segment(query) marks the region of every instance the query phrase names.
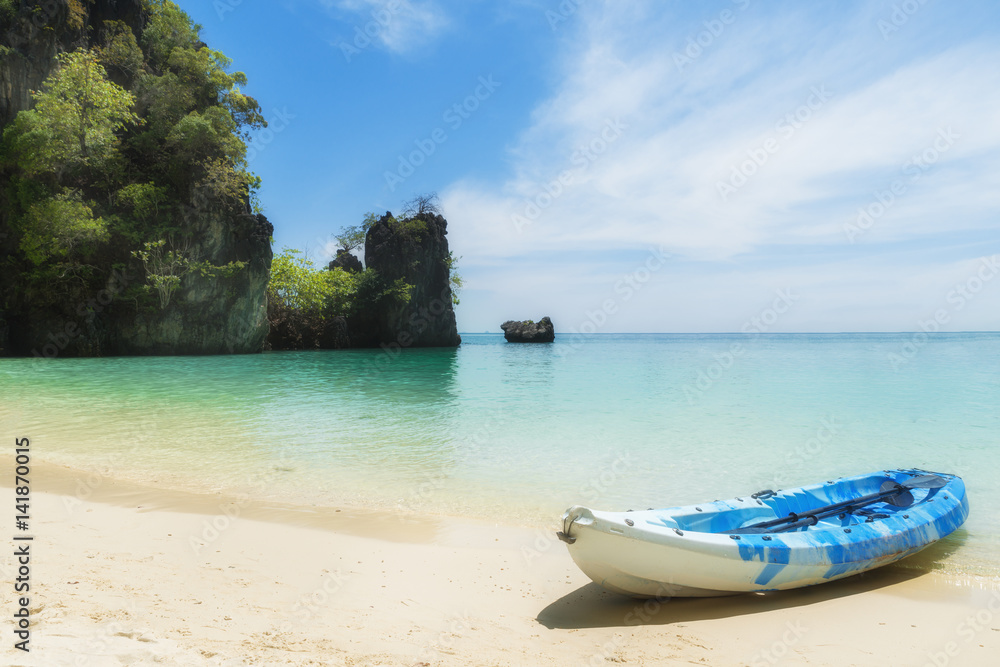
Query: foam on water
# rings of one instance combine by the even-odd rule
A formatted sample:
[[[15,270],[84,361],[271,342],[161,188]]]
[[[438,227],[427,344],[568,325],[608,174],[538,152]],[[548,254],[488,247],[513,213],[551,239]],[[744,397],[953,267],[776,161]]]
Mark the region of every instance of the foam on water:
[[[460,349],[409,350],[394,354],[378,350],[282,353],[218,358],[0,359],[0,413],[5,437],[30,435],[36,457],[98,473],[183,489],[222,491],[303,504],[352,505],[495,518],[501,522],[553,524],[568,505],[582,504],[609,509],[664,507],[747,494],[765,488],[784,488],[883,468],[914,467],[957,473],[966,480],[972,509],[968,523],[947,541],[948,557],[913,561],[915,567],[936,567],[957,576],[1000,576],[1000,446],[1000,334],[937,334],[915,342],[913,334],[769,335],[602,335],[560,338],[553,345],[513,345],[494,335],[466,335]]]

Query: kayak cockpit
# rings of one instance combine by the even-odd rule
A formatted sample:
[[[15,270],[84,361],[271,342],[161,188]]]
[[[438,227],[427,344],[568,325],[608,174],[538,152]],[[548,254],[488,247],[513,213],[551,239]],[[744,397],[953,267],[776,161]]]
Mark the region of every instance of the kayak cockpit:
[[[938,485],[931,488],[902,486],[899,481],[877,474],[869,476],[784,491],[761,491],[748,497],[648,512],[644,518],[649,525],[677,530],[719,534],[750,532],[797,532],[827,528],[839,528],[891,518],[897,515],[897,510],[924,502],[946,483],[946,478],[935,476],[920,477],[927,483]],[[860,497],[869,499],[864,505],[852,504]]]
[[[707,503],[708,507],[694,507],[682,508],[678,511],[670,514],[656,514],[648,520],[650,524],[688,531],[711,533],[721,533],[744,526],[748,523],[777,518],[772,508],[765,506],[717,510]]]

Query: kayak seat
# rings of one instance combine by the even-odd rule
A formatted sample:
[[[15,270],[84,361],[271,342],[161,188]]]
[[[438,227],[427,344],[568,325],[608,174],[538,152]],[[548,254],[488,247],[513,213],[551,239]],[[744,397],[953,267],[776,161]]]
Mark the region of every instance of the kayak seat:
[[[741,527],[746,524],[774,518],[773,510],[765,506],[756,506],[716,511],[708,504],[703,511],[679,512],[668,515],[659,515],[652,523],[669,527],[698,532],[720,533]]]

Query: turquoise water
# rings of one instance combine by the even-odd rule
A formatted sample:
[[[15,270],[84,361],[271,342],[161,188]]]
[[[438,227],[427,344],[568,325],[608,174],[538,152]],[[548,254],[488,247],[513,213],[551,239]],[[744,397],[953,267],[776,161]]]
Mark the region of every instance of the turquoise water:
[[[306,505],[348,505],[493,518],[505,523],[554,524],[564,509],[574,503],[617,510],[686,504],[893,467],[917,467],[960,474],[968,484],[972,513],[965,527],[950,540],[955,553],[937,566],[953,574],[1000,575],[1000,334],[943,334],[914,338],[913,334],[775,335],[605,335],[561,338],[553,345],[513,345],[494,335],[466,335],[459,349],[409,350],[394,355],[378,350],[272,353],[241,357],[0,359],[0,407],[4,436],[31,436],[36,458],[99,473],[168,487],[226,492]]]

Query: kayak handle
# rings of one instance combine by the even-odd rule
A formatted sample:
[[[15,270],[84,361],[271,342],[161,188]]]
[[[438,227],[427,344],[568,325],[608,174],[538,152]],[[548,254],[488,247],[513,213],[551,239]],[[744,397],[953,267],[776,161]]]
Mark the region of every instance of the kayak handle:
[[[567,525],[564,519],[563,531],[557,531],[556,535],[558,539],[570,545],[576,543],[576,537],[570,535],[570,531],[573,524],[579,517],[574,515]]]

